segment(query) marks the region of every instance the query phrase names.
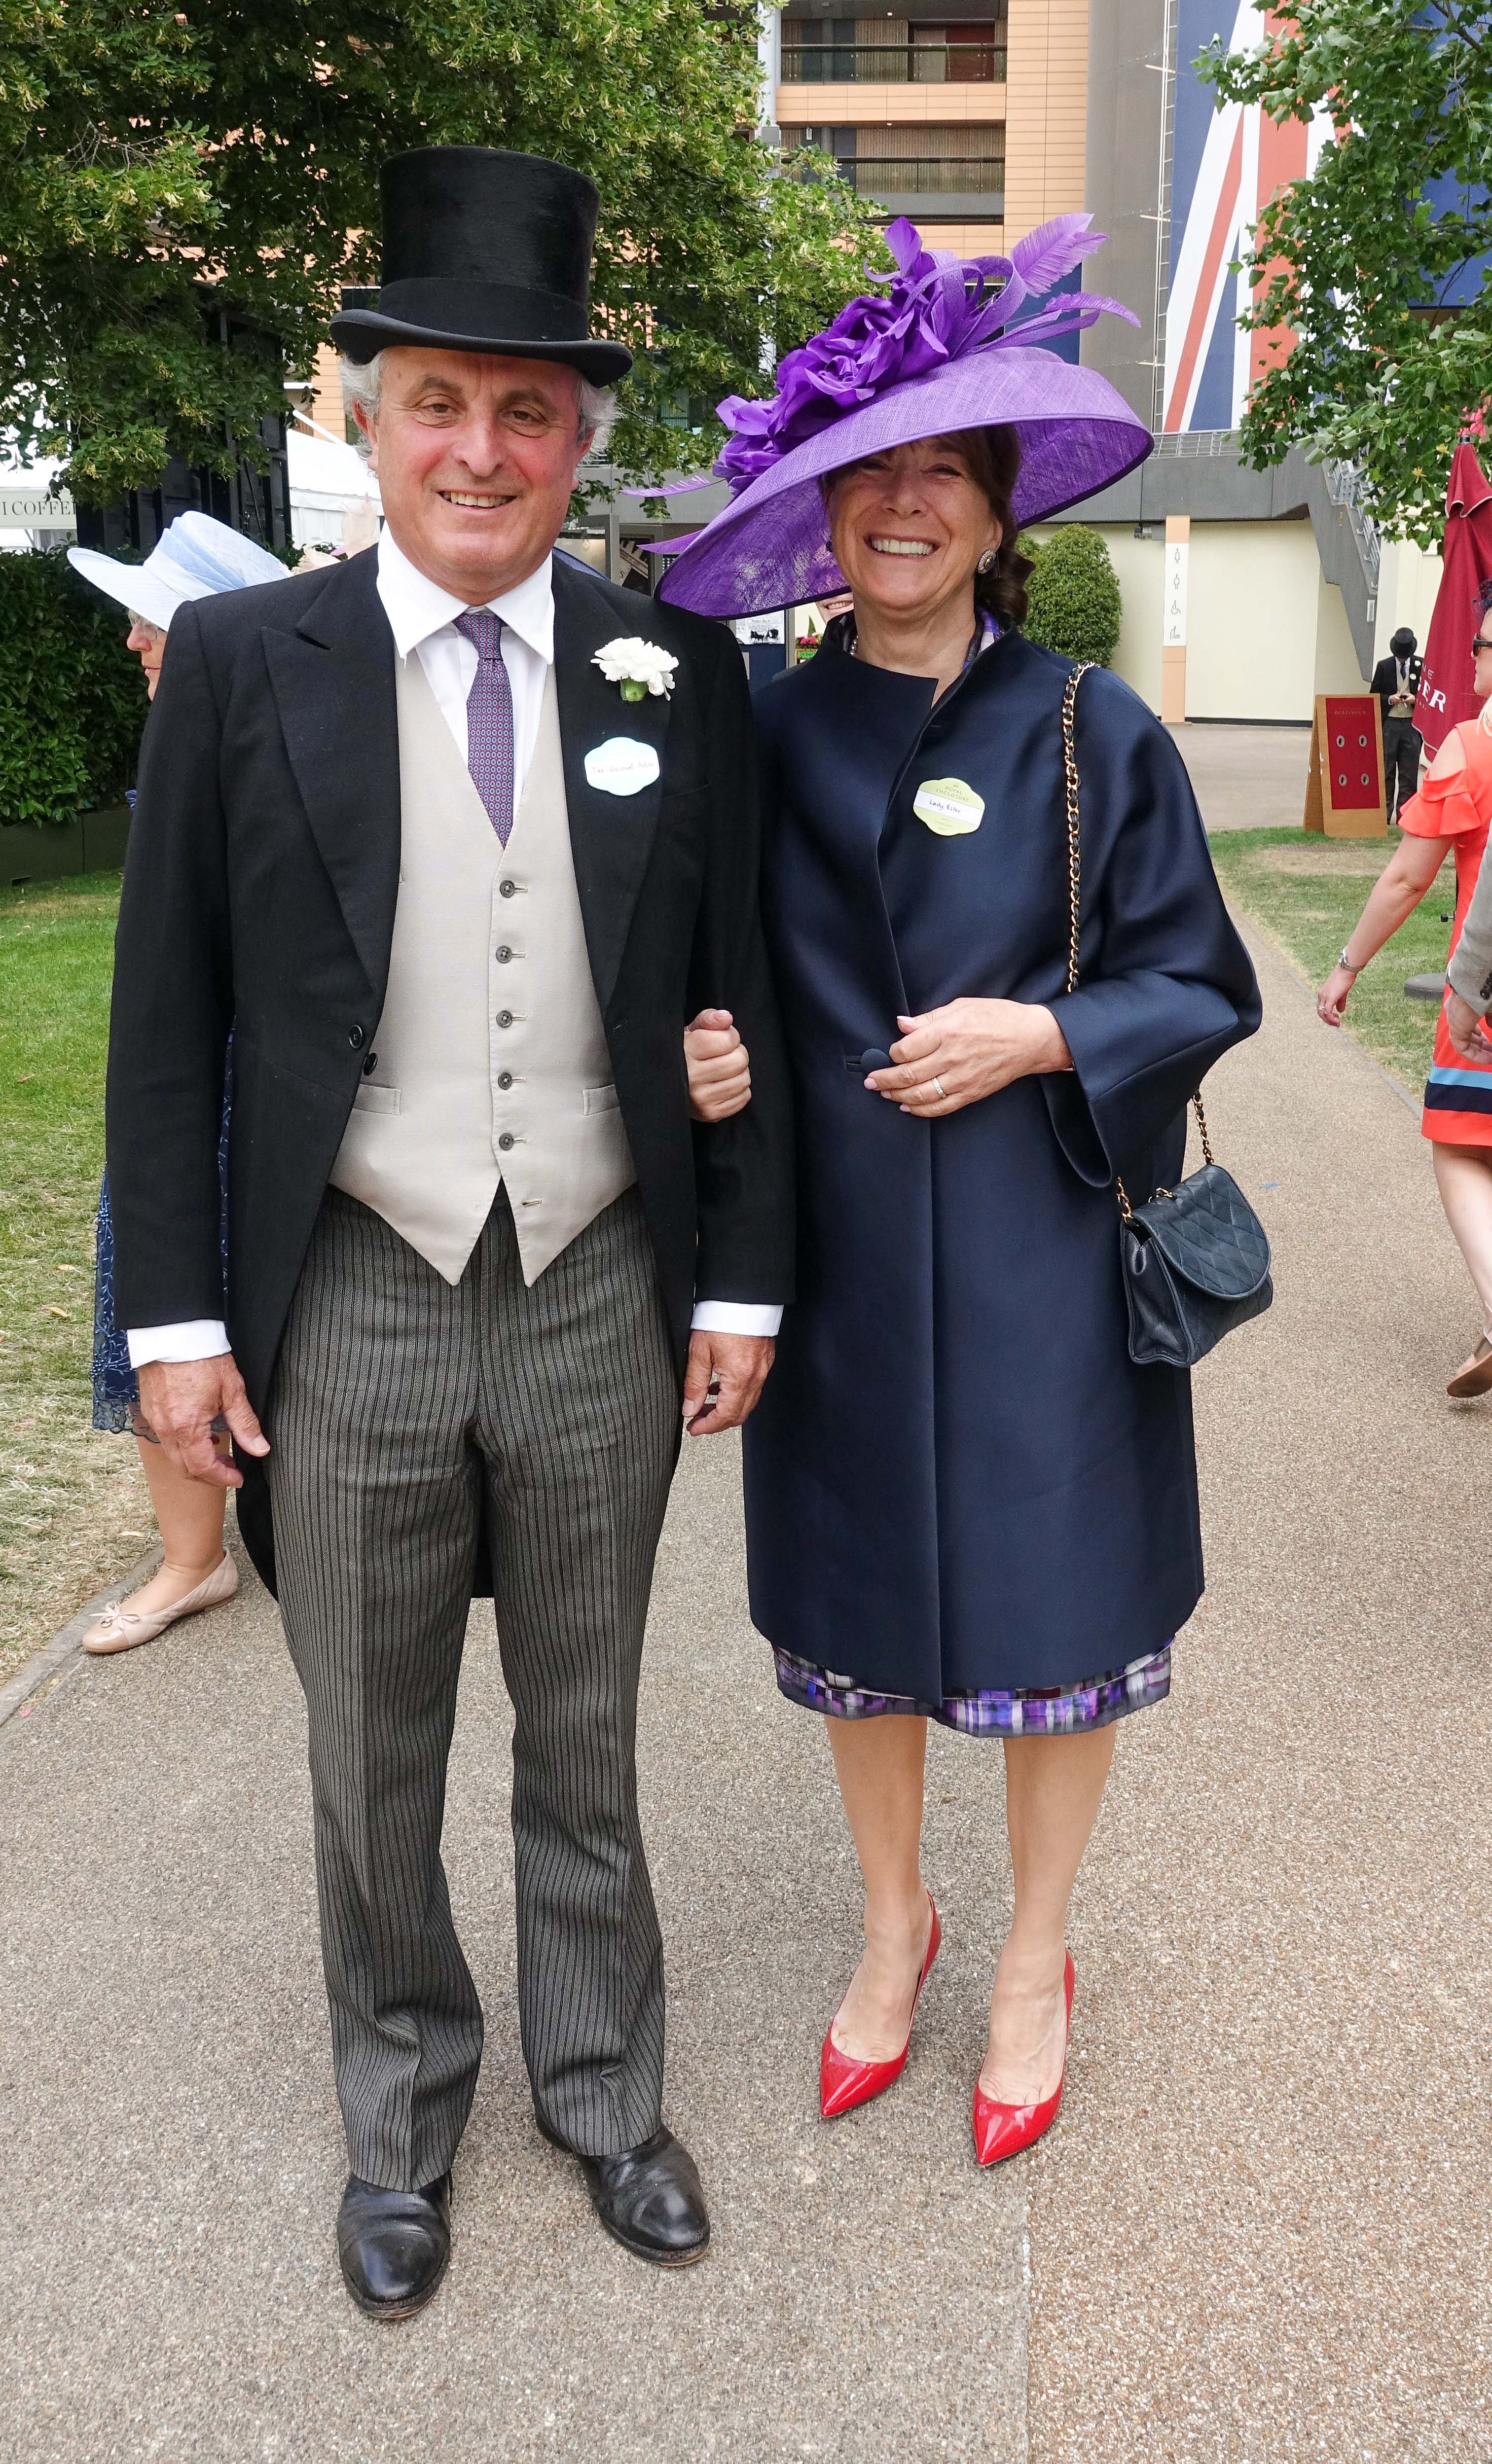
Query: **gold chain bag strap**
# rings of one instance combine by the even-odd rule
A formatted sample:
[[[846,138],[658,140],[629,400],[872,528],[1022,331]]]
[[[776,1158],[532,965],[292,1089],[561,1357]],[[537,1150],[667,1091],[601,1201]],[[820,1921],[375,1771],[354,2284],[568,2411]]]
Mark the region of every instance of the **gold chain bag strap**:
[[[1122,1178],[1116,1176],[1121,1262],[1129,1317],[1129,1349],[1135,1363],[1191,1367],[1235,1327],[1262,1312],[1272,1302],[1269,1244],[1262,1225],[1232,1177],[1214,1160],[1199,1088],[1193,1095],[1204,1159],[1203,1167],[1172,1190],[1159,1187],[1146,1203],[1132,1207]],[[1080,785],[1075,741],[1075,708],[1079,683],[1092,662],[1075,664],[1064,688],[1062,715],[1069,886],[1069,937],[1066,993],[1078,990],[1082,872]]]

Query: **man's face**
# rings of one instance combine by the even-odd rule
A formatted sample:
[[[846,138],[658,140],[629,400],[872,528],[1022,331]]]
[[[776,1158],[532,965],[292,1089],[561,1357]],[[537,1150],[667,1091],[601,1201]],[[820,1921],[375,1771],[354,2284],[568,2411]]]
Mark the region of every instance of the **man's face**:
[[[356,414],[369,440],[386,519],[398,546],[426,576],[473,606],[498,595],[536,571],[561,532],[578,470],[590,440],[578,429],[578,375],[563,363],[400,345],[382,354],[381,399],[375,419]]]

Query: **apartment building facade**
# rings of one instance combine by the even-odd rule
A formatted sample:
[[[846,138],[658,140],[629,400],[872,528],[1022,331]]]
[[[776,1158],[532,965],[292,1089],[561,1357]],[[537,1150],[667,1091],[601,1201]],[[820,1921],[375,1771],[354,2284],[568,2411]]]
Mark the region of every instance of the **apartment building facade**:
[[[905,213],[926,231],[931,243],[971,255],[997,253],[1051,214],[1082,204],[1085,167],[1088,0],[900,0],[899,12],[849,19],[834,13],[834,0],[790,0],[780,15],[772,11],[770,77],[783,156],[810,143],[834,159],[841,175],[888,218]]]

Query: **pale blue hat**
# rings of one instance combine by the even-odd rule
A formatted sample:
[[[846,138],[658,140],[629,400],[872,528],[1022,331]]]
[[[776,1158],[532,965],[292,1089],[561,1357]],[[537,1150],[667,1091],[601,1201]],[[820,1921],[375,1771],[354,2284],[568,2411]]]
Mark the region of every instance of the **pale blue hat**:
[[[286,578],[287,568],[268,551],[218,520],[194,511],[173,519],[145,561],[134,566],[89,548],[70,547],[68,561],[93,584],[161,630],[167,630],[176,609],[186,602]]]

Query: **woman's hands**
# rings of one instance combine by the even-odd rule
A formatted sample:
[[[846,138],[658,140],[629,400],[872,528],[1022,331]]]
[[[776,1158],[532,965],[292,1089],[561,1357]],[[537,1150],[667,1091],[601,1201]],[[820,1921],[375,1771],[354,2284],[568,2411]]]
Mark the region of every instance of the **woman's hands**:
[[[702,1010],[686,1029],[684,1040],[691,1119],[715,1124],[736,1114],[751,1099],[750,1057],[730,1012],[720,1009]]]
[[[894,1067],[875,1072],[865,1081],[867,1087],[918,1118],[943,1117],[982,1099],[1025,1075],[1068,1070],[1074,1065],[1053,1010],[1043,1005],[1004,1000],[962,998],[922,1016],[898,1018],[904,1036],[889,1049]]]
[[[1339,964],[1327,979],[1317,997],[1317,1014],[1322,1023],[1333,1027],[1340,1026],[1347,1000],[1356,982],[1358,971]]]
[[[1492,1040],[1485,1034],[1483,1018],[1451,987],[1448,991],[1444,1006],[1444,1023],[1452,1046],[1467,1061],[1481,1067],[1492,1066]]]

